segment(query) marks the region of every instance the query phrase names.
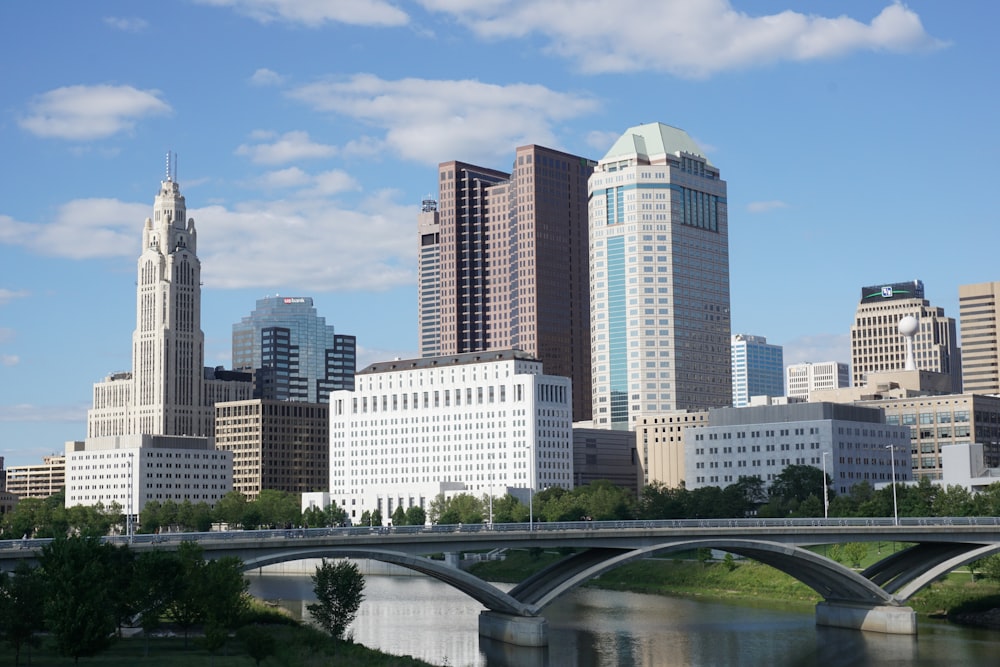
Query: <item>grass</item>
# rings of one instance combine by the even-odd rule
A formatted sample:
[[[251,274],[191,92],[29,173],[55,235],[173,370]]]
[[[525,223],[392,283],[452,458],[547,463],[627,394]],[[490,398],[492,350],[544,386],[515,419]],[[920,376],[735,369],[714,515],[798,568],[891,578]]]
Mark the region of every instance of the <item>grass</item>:
[[[275,654],[262,660],[262,667],[373,667],[430,667],[429,663],[407,656],[396,656],[375,651],[359,644],[331,641],[328,636],[316,629],[305,625],[282,623],[259,626],[261,632],[266,632],[275,638]],[[81,658],[78,664],[83,666],[202,667],[247,667],[255,664],[237,638],[231,638],[226,647],[213,654],[206,650],[198,639],[189,640],[186,648],[183,637],[154,637],[149,639],[147,656],[147,639],[140,636],[118,640],[109,650],[90,658]],[[36,667],[54,667],[74,665],[73,658],[58,655],[50,638],[42,637],[42,647],[30,649],[30,664],[27,649],[21,649],[21,664]],[[0,665],[14,665],[14,652],[4,643],[0,648]]]

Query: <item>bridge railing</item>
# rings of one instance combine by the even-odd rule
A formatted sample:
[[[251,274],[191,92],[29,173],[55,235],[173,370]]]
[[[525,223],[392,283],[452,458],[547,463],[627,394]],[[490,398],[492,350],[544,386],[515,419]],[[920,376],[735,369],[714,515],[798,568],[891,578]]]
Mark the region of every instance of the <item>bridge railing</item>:
[[[890,517],[872,518],[795,518],[694,519],[615,521],[524,522],[520,523],[433,524],[420,526],[365,526],[190,532],[167,532],[163,533],[107,536],[101,540],[114,544],[143,544],[178,543],[184,541],[212,543],[229,540],[289,539],[361,535],[395,535],[443,533],[590,531],[633,531],[659,529],[708,528],[776,528],[891,527],[898,522]],[[962,526],[1000,526],[1000,517],[929,517],[923,518],[905,517],[898,520],[899,527]],[[22,539],[0,540],[0,551],[23,549],[38,550],[52,539]]]

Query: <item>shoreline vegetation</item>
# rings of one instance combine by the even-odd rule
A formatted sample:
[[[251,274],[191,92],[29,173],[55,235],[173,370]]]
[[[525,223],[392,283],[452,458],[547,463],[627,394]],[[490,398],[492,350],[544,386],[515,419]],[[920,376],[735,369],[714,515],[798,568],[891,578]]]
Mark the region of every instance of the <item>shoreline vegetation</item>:
[[[726,558],[720,560],[708,558],[706,554],[689,553],[670,558],[651,558],[624,565],[585,584],[590,587],[610,590],[742,603],[776,603],[810,609],[822,599],[815,591],[792,577],[769,566],[750,560]],[[908,602],[920,618],[943,619],[960,625],[1000,630],[1000,584],[975,576],[966,568],[948,574],[919,592]],[[477,562],[469,568],[470,573],[489,581],[515,583],[563,558],[564,554],[554,551],[510,550],[505,560]],[[865,568],[888,553],[903,548],[899,543],[883,542],[869,544],[860,565]],[[824,554],[825,547],[816,550]]]

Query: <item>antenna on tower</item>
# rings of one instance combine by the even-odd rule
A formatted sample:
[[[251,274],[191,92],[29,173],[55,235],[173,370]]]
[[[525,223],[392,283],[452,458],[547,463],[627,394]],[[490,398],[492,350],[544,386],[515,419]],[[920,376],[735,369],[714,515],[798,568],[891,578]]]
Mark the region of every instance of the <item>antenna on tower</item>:
[[[177,165],[178,159],[176,153],[168,151],[166,155],[166,180],[169,182],[176,182],[177,172]]]
[[[172,180],[171,175],[171,153],[169,150],[166,154],[166,164],[165,175],[168,182]]]

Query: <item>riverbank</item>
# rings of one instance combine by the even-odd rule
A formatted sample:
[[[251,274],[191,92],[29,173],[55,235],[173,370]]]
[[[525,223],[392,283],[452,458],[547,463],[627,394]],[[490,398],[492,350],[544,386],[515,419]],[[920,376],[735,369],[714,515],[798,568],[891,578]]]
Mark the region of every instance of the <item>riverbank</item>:
[[[692,558],[648,559],[628,564],[604,574],[588,583],[588,586],[612,590],[731,601],[744,600],[812,606],[822,598],[806,585],[771,567],[749,560],[719,560],[700,562]],[[950,574],[921,591],[910,600],[910,604],[919,615],[929,618],[945,618],[955,623],[1000,630],[1000,584],[982,579],[973,580],[971,573],[964,571]],[[552,552],[535,552],[510,550],[505,560],[476,563],[468,569],[471,573],[486,580],[515,583],[563,558],[563,554]],[[884,556],[880,546],[872,545],[872,554],[862,559],[862,566]]]

